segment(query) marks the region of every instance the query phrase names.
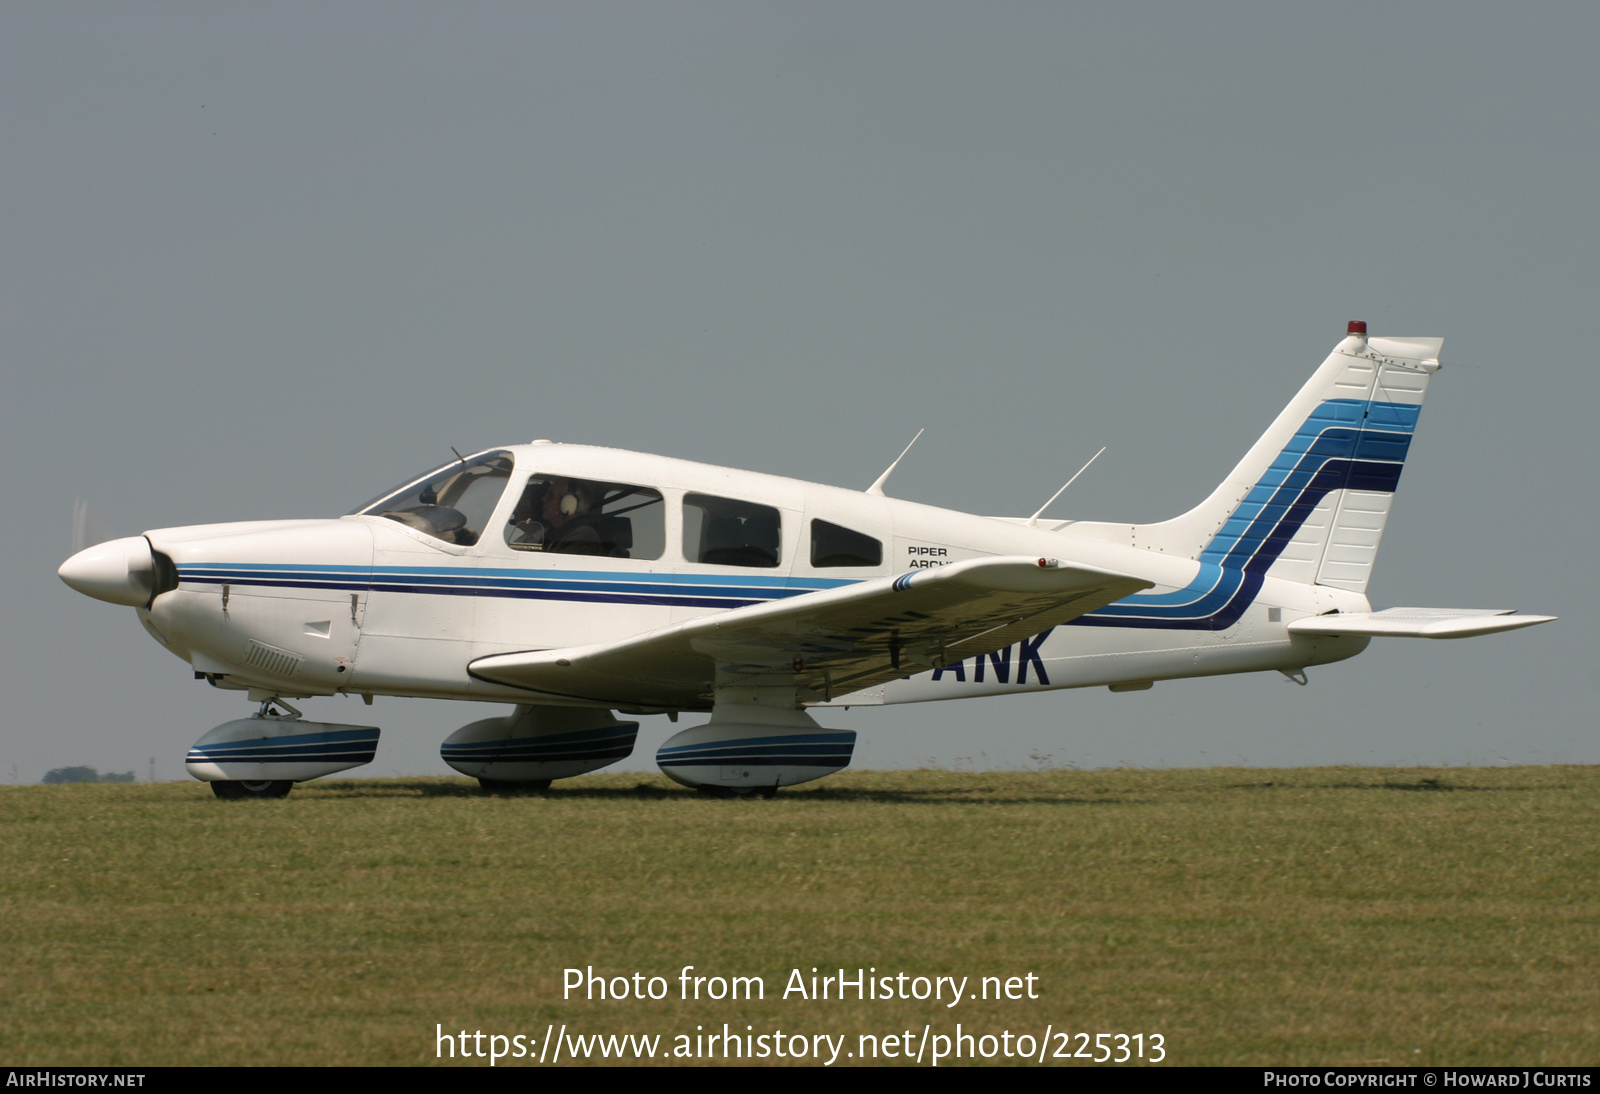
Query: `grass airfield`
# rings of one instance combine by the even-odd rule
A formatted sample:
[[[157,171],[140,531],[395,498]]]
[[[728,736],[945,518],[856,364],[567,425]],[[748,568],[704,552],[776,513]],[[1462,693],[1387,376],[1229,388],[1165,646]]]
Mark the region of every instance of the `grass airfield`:
[[[436,1062],[436,1028],[544,1038],[548,1024],[579,1033],[662,1033],[663,1056],[677,1034],[722,1030],[844,1035],[940,1032],[1162,1034],[1168,1064],[1592,1064],[1600,1055],[1600,767],[847,773],[764,800],[712,800],[679,789],[660,776],[604,775],[566,781],[547,794],[486,796],[464,778],[315,781],[280,801],[220,802],[200,783],[3,787],[0,793],[0,1059],[6,1065],[425,1064]],[[961,977],[1037,975],[1038,999],[961,1001],[782,999],[791,969]],[[672,988],[664,1001],[562,1000],[562,969],[589,966],[606,975],[662,975]],[[679,1000],[681,966],[705,975],[764,977],[765,1001]]]

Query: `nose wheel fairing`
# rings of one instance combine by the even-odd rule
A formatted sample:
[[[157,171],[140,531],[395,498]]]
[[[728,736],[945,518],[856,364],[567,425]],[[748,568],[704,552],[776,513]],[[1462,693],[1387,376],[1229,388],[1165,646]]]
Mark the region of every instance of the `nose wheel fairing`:
[[[194,778],[213,783],[270,784],[302,782],[370,763],[375,756],[380,730],[376,727],[307,721],[294,712],[281,715],[270,711],[270,703],[254,716],[221,724],[200,738],[186,756],[186,768]],[[232,796],[282,796],[263,792]]]

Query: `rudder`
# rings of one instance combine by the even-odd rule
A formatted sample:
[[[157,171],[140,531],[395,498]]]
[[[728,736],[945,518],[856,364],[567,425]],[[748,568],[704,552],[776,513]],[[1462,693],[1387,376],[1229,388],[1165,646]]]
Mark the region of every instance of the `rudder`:
[[[1169,521],[1130,528],[1134,546],[1183,555],[1233,571],[1365,592],[1430,377],[1439,367],[1440,338],[1367,338],[1364,323],[1352,322],[1348,334],[1212,495],[1194,509]]]

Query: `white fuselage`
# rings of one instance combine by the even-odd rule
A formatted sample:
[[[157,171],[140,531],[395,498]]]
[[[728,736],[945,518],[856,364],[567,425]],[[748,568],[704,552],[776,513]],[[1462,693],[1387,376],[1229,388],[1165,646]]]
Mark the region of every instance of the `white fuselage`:
[[[1144,577],[1156,584],[1149,597],[1179,601],[1206,578],[1198,561],[1073,533],[1071,526],[1030,527],[1019,521],[966,514],[850,490],[619,450],[541,443],[508,448],[516,467],[476,542],[463,547],[388,518],[369,515],[164,529],[146,533],[151,546],[175,563],[179,586],[156,597],[139,615],[151,634],[215,683],[289,697],[341,692],[533,703],[561,701],[472,677],[467,665],[489,655],[607,643],[731,608],[887,575],[993,555],[1032,555]],[[1005,650],[832,700],[834,705],[902,703],[1052,688],[1138,685],[1160,679],[1303,667],[1348,658],[1365,647],[1367,638],[1291,636],[1285,625],[1305,616],[1369,610],[1362,594],[1264,576],[1230,598],[1228,611],[1163,607],[1142,618],[1097,613]],[[559,476],[643,485],[661,494],[665,539],[658,558],[607,557],[514,549],[500,530],[512,520],[520,485],[532,476]],[[684,543],[685,495],[712,495],[774,507],[780,515],[778,565],[766,569],[688,561]],[[812,566],[810,530],[817,519],[882,542],[879,566]]]

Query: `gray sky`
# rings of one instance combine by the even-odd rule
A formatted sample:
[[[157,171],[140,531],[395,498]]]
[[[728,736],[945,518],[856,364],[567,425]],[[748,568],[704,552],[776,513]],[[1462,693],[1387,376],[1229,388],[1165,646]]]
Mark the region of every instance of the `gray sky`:
[[[449,453],[551,435],[864,488],[922,425],[929,430],[890,485],[893,495],[975,512],[1028,514],[1104,443],[1110,450],[1051,512],[1086,519],[1161,520],[1207,494],[1342,335],[1346,319],[1367,318],[1375,334],[1445,336],[1447,369],[1433,383],[1370,591],[1375,605],[1515,607],[1564,617],[1528,632],[1455,642],[1387,641],[1295,688],[1274,674],[1164,683],[1147,693],[1067,692],[826,715],[862,735],[857,766],[1026,765],[1032,754],[1082,766],[1598,763],[1594,443],[1600,72],[1592,61],[1600,14],[1594,5],[917,4],[4,4],[0,13],[0,447],[10,471],[0,679],[0,779],[78,763],[179,778],[183,751],[211,725],[248,712],[242,697],[210,690],[142,633],[132,612],[82,598],[57,580],[77,496],[121,534],[195,522],[337,514]],[[309,716],[384,726],[375,774],[445,772],[436,746],[453,729],[494,709],[429,701],[323,699],[305,704]],[[646,718],[634,766],[646,769],[669,724]]]

